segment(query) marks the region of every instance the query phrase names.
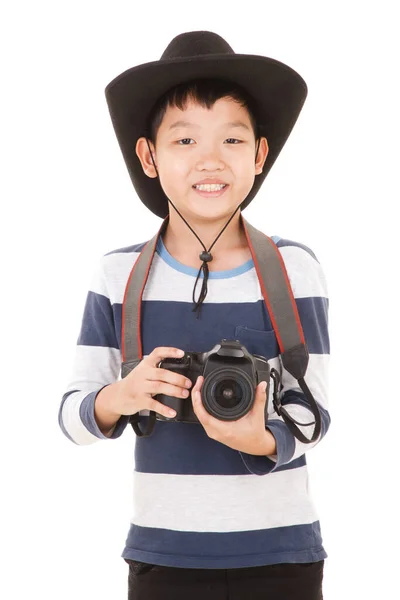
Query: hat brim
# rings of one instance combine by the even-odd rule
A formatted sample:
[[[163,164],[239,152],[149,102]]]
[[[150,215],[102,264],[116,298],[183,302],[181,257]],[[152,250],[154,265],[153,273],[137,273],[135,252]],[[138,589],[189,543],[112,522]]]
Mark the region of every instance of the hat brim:
[[[307,86],[303,78],[295,71],[283,63],[271,58],[254,55],[242,54],[202,56],[195,59],[179,59],[155,61],[134,67],[124,72],[111,81],[104,90],[114,130],[135,190],[143,203],[157,216],[164,218],[169,214],[168,201],[157,178],[150,178],[144,172],[135,150],[137,138],[146,135],[145,126],[149,112],[157,100],[167,91],[182,82],[200,78],[218,78],[231,81],[240,85],[252,96],[256,104],[261,128],[268,141],[269,151],[261,174],[257,175],[252,188],[242,204],[242,210],[248,205],[257,193],[290,134],[304,104],[307,94]]]

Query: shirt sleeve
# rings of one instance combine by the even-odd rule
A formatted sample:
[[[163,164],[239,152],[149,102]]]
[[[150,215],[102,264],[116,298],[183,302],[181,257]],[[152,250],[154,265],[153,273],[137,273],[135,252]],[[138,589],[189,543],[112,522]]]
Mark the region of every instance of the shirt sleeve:
[[[269,456],[257,456],[240,452],[244,464],[252,474],[261,475],[273,472],[283,466],[301,458],[305,453],[313,448],[322,440],[330,426],[330,416],[328,410],[328,386],[330,347],[328,327],[328,311],[329,301],[326,280],[321,266],[313,253],[305,246],[284,248],[283,255],[299,314],[309,354],[309,363],[304,379],[317,404],[321,414],[321,433],[313,443],[303,443],[293,435],[282,418],[274,411],[270,412],[266,427],[274,436],[276,441],[276,454]],[[282,384],[281,403],[292,417],[298,422],[309,423],[315,420],[307,400],[297,381],[283,366],[281,357],[279,357],[280,372]],[[297,426],[309,440],[312,436],[315,425]]]
[[[106,278],[104,272],[104,257],[102,257],[94,270],[85,303],[79,336],[77,342],[72,370],[65,392],[62,397],[58,415],[59,426],[68,439],[79,445],[87,445],[102,439],[115,439],[121,435],[129,421],[129,416],[122,415],[115,426],[105,436],[100,430],[95,419],[94,412],[95,401],[98,394],[104,387],[118,380],[121,367],[121,354],[116,334],[115,323],[112,304],[108,292]]]

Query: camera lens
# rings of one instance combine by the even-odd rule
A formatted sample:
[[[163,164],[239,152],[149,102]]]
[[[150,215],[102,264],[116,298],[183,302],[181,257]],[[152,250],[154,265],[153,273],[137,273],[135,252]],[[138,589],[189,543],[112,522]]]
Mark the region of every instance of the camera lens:
[[[253,382],[247,373],[240,369],[232,368],[224,368],[213,372],[208,376],[204,382],[202,392],[203,404],[210,414],[221,420],[236,420],[246,414],[251,408],[253,404],[255,395]]]
[[[214,396],[216,401],[221,407],[229,409],[235,407],[239,404],[243,397],[243,391],[241,387],[235,380],[231,379],[224,379],[216,385],[213,391]]]

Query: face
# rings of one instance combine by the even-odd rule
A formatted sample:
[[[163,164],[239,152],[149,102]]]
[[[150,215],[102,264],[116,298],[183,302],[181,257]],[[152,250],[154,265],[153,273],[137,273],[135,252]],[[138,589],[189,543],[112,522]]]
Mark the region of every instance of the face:
[[[216,101],[211,109],[207,109],[192,101],[188,101],[185,111],[175,107],[168,107],[157,134],[156,146],[150,145],[159,174],[161,186],[168,197],[185,217],[207,220],[231,216],[234,211],[250,192],[256,175],[261,173],[268,151],[267,139],[262,137],[256,161],[256,142],[249,115],[246,109],[233,99],[223,98]],[[140,138],[137,143],[136,151],[146,174],[151,177],[157,176],[145,138]],[[196,189],[194,186],[205,180],[215,180],[227,185],[224,189],[216,192]]]

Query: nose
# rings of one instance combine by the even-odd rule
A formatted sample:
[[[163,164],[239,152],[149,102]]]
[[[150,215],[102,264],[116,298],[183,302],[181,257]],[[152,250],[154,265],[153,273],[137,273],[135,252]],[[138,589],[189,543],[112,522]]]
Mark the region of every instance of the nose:
[[[199,156],[195,167],[199,170],[211,170],[209,171],[217,170],[221,170],[225,168],[225,164],[221,157],[220,152],[216,149],[211,147],[207,149],[205,149],[201,152],[201,156]]]

